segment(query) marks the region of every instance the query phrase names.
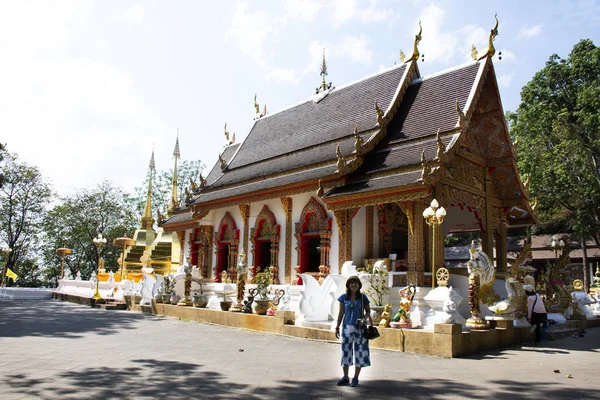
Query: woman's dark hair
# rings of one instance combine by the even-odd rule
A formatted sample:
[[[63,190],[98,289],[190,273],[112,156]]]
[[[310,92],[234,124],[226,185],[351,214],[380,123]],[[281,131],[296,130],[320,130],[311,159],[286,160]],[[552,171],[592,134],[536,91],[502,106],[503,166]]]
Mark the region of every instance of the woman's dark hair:
[[[356,281],[358,283],[359,287],[356,293],[356,299],[360,298],[361,294],[362,283],[358,277],[356,276],[351,276],[346,282],[346,286],[347,290],[346,291],[346,297],[349,299],[351,296],[350,284],[352,281]]]

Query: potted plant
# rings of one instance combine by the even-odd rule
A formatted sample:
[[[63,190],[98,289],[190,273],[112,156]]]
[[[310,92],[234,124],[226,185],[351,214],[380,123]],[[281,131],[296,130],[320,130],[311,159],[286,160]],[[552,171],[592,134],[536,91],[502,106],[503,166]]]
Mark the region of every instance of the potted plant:
[[[381,319],[381,316],[384,310],[384,297],[389,293],[390,289],[387,283],[388,275],[385,271],[378,269],[374,269],[372,265],[368,264],[365,268],[359,270],[363,272],[363,280],[367,283],[365,292],[373,302],[371,306],[371,315],[374,325],[378,325]]]
[[[203,292],[203,288],[202,284],[199,280],[195,281],[200,285],[200,292],[193,292],[192,295],[192,303],[194,307],[203,308],[207,306],[209,300],[208,295],[204,294]]]
[[[221,310],[224,311],[228,311],[230,308],[232,304],[232,302],[227,296],[228,293],[224,290],[226,289],[224,288],[222,293],[223,299],[220,303]]]
[[[268,268],[266,268],[261,272],[257,273],[254,278],[254,282],[256,286],[257,296],[255,300],[256,305],[255,310],[256,314],[262,315],[266,314],[269,307],[269,301],[268,297],[269,291],[269,286],[272,280],[272,275]]]

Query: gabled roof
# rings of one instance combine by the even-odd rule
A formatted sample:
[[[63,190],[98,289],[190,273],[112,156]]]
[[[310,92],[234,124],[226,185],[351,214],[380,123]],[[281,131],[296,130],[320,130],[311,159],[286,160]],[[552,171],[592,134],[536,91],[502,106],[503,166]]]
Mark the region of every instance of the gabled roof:
[[[336,172],[336,148],[339,143],[342,154],[350,154],[354,149],[354,126],[366,140],[377,127],[377,114],[375,110],[375,101],[382,110],[388,109],[397,97],[401,83],[407,80],[408,71],[414,64],[403,64],[346,86],[331,90],[327,96],[316,102],[311,99],[287,109],[262,118],[256,121],[246,139],[236,151],[234,156],[223,172],[217,164],[208,177],[216,177],[194,200],[192,207],[211,208],[235,197],[240,200],[253,193],[258,195],[288,185],[302,186],[306,192],[308,184],[315,190],[320,179],[338,179]]]

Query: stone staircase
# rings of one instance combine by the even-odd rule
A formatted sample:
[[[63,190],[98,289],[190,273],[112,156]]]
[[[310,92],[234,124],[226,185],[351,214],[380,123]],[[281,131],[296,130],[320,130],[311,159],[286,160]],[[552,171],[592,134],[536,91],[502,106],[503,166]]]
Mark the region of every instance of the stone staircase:
[[[565,324],[557,324],[550,327],[545,331],[543,337],[548,340],[555,340],[579,334],[582,328],[579,328],[573,324],[567,323]]]
[[[123,301],[111,299],[104,299],[102,300],[93,304],[93,308],[96,308],[108,310],[127,310],[127,304]]]

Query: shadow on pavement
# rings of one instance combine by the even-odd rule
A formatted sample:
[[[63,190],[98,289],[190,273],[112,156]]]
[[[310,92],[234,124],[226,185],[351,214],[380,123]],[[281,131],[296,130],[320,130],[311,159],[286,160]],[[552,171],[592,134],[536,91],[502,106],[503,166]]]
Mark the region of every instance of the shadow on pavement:
[[[248,371],[240,371],[239,379],[228,380],[219,372],[205,370],[201,364],[185,363],[152,359],[132,360],[138,366],[131,368],[91,368],[60,373],[56,378],[61,383],[58,387],[49,380],[30,378],[25,374],[8,374],[0,377],[3,386],[10,389],[6,394],[16,394],[29,397],[53,399],[58,398],[147,398],[208,399],[212,398],[227,399],[297,399],[352,398],[372,399],[431,398],[443,399],[452,397],[478,399],[553,398],[582,398],[593,399],[600,398],[600,394],[573,387],[557,387],[560,383],[502,381],[488,380],[497,389],[493,391],[486,390],[486,382],[458,382],[436,377],[427,377],[395,381],[385,379],[365,380],[357,387],[337,387],[335,381],[328,380],[302,381],[292,381],[281,379],[269,380],[269,373],[261,379],[253,380]]]
[[[0,337],[41,336],[67,338],[79,338],[83,332],[94,332],[100,335],[108,335],[116,333],[119,329],[133,329],[131,325],[142,318],[159,319],[164,317],[127,312],[105,311],[84,306],[56,301],[20,301],[11,300],[7,301],[0,301]],[[73,309],[77,309],[76,314]]]

